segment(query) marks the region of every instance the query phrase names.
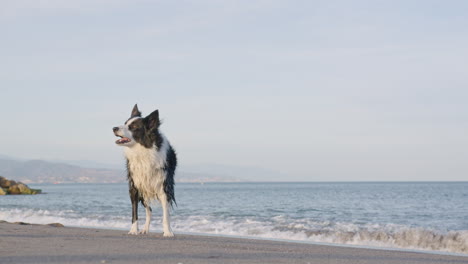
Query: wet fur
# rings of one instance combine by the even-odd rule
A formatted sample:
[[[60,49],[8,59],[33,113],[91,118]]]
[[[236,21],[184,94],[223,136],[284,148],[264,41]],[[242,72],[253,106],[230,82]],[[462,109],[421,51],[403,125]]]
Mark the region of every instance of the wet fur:
[[[117,136],[124,137],[131,139],[130,143],[120,144],[125,147],[124,152],[126,157],[127,173],[130,197],[132,204],[132,227],[129,234],[138,234],[138,203],[141,202],[146,209],[147,220],[146,218],[145,228],[141,233],[148,233],[149,229],[151,213],[151,209],[150,205],[156,200],[160,202],[163,208],[163,224],[164,236],[173,236],[170,226],[169,219],[169,208],[176,204],[174,190],[174,176],[177,165],[177,157],[175,151],[167,139],[159,130],[160,123],[158,109],[143,119],[137,106],[135,105],[130,118],[126,121],[124,126],[114,127],[114,132]]]

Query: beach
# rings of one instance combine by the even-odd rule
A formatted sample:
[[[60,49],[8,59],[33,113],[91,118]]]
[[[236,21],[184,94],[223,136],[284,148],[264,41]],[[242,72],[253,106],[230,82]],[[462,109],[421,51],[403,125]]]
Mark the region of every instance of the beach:
[[[147,235],[132,236],[121,230],[94,229],[31,224],[0,222],[0,259],[2,263],[177,263],[329,263],[363,264],[368,263],[390,264],[403,263],[407,264],[416,263],[468,263],[468,257],[461,256],[391,250],[384,250],[299,243],[225,237],[178,234],[173,238],[164,238],[160,233],[151,233]]]
[[[468,183],[266,183],[225,183],[189,184],[180,183],[176,185],[178,197],[178,202],[171,212],[171,226],[176,234],[187,234],[226,235],[233,237],[339,245],[360,246],[374,248],[389,248],[397,250],[420,250],[447,253],[458,253],[468,255],[468,224],[465,219],[468,207],[466,202]],[[0,207],[0,219],[9,222],[24,222],[37,224],[60,223],[69,227],[122,230],[122,234],[130,229],[131,221],[131,209],[127,184],[62,184],[58,185],[36,185],[35,188],[44,190],[44,194],[39,195],[3,196]],[[159,206],[154,205],[151,226],[152,235],[161,232],[162,215]],[[140,224],[144,223],[144,209],[140,207]],[[250,202],[246,203],[245,197],[249,197]]]

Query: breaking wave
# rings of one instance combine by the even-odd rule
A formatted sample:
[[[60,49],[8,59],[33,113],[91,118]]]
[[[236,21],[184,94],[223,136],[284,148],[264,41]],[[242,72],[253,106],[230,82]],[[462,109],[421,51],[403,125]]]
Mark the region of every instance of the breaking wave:
[[[226,216],[217,217],[213,216],[185,215],[172,217],[172,227],[177,232],[182,232],[238,236],[313,242],[356,245],[379,247],[440,251],[468,254],[468,230],[452,231],[444,231],[420,228],[391,224],[382,225],[378,224],[363,224],[332,222],[327,221],[321,222],[305,219],[292,219],[282,215],[266,219],[256,217]],[[130,218],[126,216],[106,215],[90,215],[84,216],[72,210],[58,211],[23,209],[10,209],[0,208],[0,219],[11,222],[16,222],[20,221],[41,224],[57,222],[70,226],[104,228],[125,229],[130,228]],[[161,216],[154,216],[152,223],[152,231],[161,231]]]
[[[104,228],[127,228],[128,224],[126,217],[117,217],[115,216],[111,217],[103,215],[89,215],[85,217],[72,210],[57,211],[49,210],[18,209],[6,209],[0,208],[0,219],[9,222],[22,222],[38,224],[60,223],[67,226]]]

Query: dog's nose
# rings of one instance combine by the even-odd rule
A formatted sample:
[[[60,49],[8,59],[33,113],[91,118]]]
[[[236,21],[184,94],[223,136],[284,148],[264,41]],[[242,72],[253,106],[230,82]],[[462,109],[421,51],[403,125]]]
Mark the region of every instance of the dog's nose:
[[[119,127],[113,127],[113,131],[116,132],[119,130]]]

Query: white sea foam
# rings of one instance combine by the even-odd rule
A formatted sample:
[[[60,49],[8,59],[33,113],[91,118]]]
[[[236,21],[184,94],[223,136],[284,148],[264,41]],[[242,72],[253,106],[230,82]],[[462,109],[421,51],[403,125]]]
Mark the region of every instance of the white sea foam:
[[[356,245],[410,249],[417,249],[468,254],[468,230],[445,232],[419,228],[412,228],[401,225],[383,225],[373,224],[359,225],[351,223],[335,223],[327,221],[321,222],[304,219],[290,219],[285,216],[276,216],[267,220],[253,217],[221,217],[193,215],[189,216],[173,216],[173,229],[177,232],[183,232],[228,235],[276,239]],[[105,228],[127,229],[130,225],[130,218],[121,216],[89,215],[85,217],[71,210],[65,211],[56,211],[25,209],[10,209],[0,208],[0,219],[11,222],[26,222],[42,224],[57,222],[70,226]],[[152,231],[157,232],[161,230],[161,217],[156,216],[152,222]]]
[[[69,226],[89,227],[106,228],[127,228],[128,224],[127,219],[121,218],[122,219],[116,218],[111,219],[101,216],[87,217],[83,217],[71,210],[61,211],[38,210],[28,209],[12,209],[8,210],[4,209],[0,209],[0,219],[10,222],[23,222],[39,224],[60,223]]]
[[[259,221],[246,218],[242,220],[236,218],[217,221],[213,217],[193,216],[188,218],[183,222],[177,221],[174,229],[189,232],[194,232],[229,235],[244,236],[267,238],[329,243],[397,248],[442,251],[457,253],[464,253],[468,254],[468,230],[460,231],[443,232],[419,228],[411,228],[399,225],[369,225],[359,226],[355,224],[347,223],[316,222],[305,220],[298,220],[287,223],[284,216],[276,217],[270,222]]]

